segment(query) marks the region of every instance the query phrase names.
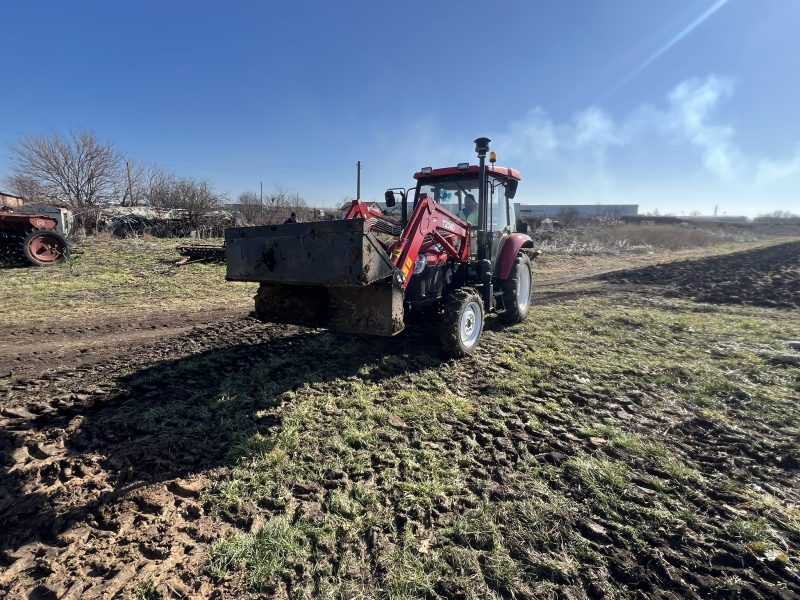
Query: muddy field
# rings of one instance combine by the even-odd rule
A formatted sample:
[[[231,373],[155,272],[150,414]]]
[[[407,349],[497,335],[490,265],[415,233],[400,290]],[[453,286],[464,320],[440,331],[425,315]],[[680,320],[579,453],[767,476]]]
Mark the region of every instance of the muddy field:
[[[0,326],[0,596],[14,598],[208,597],[369,598],[800,597],[800,353],[784,341],[800,339],[797,281],[800,242],[729,255],[614,273],[609,280],[562,278],[538,289],[530,321],[509,329],[490,319],[479,354],[462,361],[443,361],[425,331],[409,331],[394,339],[365,339],[291,327],[266,326],[248,318],[244,302],[189,316],[166,311],[124,324],[108,319],[17,328]]]
[[[703,302],[741,304],[786,308],[800,307],[800,241],[722,256],[675,262],[632,270],[617,271],[602,277],[606,280],[617,283],[629,283],[664,286],[666,295],[692,298]]]

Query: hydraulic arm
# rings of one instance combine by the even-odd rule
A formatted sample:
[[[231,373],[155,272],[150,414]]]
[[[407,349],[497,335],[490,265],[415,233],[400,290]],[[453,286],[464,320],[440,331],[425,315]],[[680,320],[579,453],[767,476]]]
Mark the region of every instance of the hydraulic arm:
[[[393,225],[399,236],[397,243],[386,245],[394,265],[401,273],[403,290],[407,287],[410,280],[409,275],[414,266],[424,242],[429,238],[438,243],[449,256],[461,262],[469,261],[470,237],[471,233],[469,224],[441,206],[427,194],[422,194],[405,228],[400,229],[399,224],[372,210],[359,200],[354,201],[345,218],[349,219],[362,218],[366,219],[370,230],[381,233],[389,233],[388,229]]]

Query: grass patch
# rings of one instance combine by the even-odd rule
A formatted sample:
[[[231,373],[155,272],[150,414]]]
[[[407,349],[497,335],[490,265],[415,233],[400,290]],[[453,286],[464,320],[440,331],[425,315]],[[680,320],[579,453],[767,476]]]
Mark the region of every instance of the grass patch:
[[[210,558],[209,569],[214,574],[223,576],[233,568],[246,568],[249,574],[247,579],[249,587],[257,589],[262,588],[279,576],[291,574],[295,566],[310,554],[305,542],[305,537],[299,529],[291,525],[285,518],[276,517],[265,524],[254,533],[240,533],[212,545],[209,551]]]
[[[608,223],[596,224],[591,222],[578,227],[548,231],[538,229],[534,235],[538,246],[547,252],[578,255],[609,254],[618,254],[628,252],[644,252],[656,250],[678,250],[692,248],[699,248],[736,242],[753,241],[763,237],[764,233],[738,227],[712,226],[697,226],[685,224],[633,225],[618,223]]]
[[[66,263],[45,268],[23,267],[0,269],[0,304],[14,307],[15,321],[25,323],[43,323],[54,319],[91,317],[135,318],[143,312],[169,310],[188,312],[197,309],[223,308],[234,303],[249,305],[254,291],[254,285],[225,282],[225,264],[197,263],[184,267],[173,266],[180,257],[174,247],[182,243],[199,243],[194,239],[164,239],[152,238],[118,239],[105,235],[97,235],[74,244],[74,256]],[[212,239],[202,243],[223,243]]]

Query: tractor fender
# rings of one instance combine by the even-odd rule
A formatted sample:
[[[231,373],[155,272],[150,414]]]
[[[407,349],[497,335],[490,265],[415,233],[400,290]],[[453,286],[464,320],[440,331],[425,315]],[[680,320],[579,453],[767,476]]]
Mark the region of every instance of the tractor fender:
[[[512,267],[518,253],[524,249],[530,249],[531,253],[530,258],[535,258],[539,253],[533,250],[533,242],[529,235],[516,232],[510,234],[501,249],[495,265],[494,278],[501,280],[505,280],[510,276]]]

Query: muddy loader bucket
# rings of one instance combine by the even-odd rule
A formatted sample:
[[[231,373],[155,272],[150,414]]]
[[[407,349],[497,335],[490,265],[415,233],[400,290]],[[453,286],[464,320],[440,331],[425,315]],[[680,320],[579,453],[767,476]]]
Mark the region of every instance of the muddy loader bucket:
[[[226,229],[227,280],[257,282],[261,284],[255,299],[255,314],[261,321],[327,328],[335,331],[392,336],[404,329],[402,288],[398,281],[397,270],[374,236],[367,231],[365,221],[360,219]]]

